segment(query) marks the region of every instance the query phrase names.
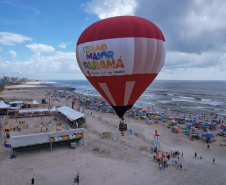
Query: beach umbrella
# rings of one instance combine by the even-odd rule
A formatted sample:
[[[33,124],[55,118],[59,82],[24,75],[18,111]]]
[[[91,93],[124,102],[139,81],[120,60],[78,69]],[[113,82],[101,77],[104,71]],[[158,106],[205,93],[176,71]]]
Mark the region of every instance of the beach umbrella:
[[[133,106],[136,101],[157,76],[163,66],[165,58],[165,39],[160,29],[155,24],[144,18],[133,16],[119,16],[100,20],[94,23],[82,32],[78,40],[76,48],[76,55],[78,64],[81,70],[88,80],[107,101],[114,109],[119,118],[123,118],[124,113]]]
[[[221,130],[217,130],[217,132],[224,132]]]
[[[187,130],[184,132],[188,133],[191,131]]]

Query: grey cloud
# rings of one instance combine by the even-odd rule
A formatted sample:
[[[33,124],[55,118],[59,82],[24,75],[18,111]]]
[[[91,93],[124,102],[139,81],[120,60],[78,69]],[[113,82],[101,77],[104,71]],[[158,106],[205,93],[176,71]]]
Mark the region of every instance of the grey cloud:
[[[135,15],[143,17],[153,22],[161,29],[166,39],[168,50],[172,51],[176,51],[192,53],[201,53],[204,51],[218,51],[225,47],[226,39],[225,35],[226,31],[226,25],[224,19],[226,15],[225,10],[226,5],[226,1],[199,0],[191,0],[187,1],[173,0],[169,1],[161,0],[140,0]]]

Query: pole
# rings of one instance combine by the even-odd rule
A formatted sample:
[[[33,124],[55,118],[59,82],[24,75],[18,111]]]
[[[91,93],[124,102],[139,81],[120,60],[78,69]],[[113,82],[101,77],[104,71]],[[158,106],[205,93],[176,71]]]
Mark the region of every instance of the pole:
[[[52,152],[52,140],[50,135],[50,149]]]

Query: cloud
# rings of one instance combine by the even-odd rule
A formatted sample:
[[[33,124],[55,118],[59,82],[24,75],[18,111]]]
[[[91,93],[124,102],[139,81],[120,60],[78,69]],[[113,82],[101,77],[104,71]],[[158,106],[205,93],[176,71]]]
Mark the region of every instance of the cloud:
[[[66,49],[67,45],[69,45],[73,43],[74,42],[69,41],[71,42],[63,43],[65,42],[60,43],[57,47],[64,49]]]
[[[221,70],[222,66],[222,62],[224,59],[226,55],[223,53],[222,54],[210,52],[204,52],[201,54],[193,53],[173,52],[167,52],[166,60],[165,65],[164,64],[165,69],[173,69],[171,70],[178,69],[186,69],[190,68],[193,69],[195,68],[200,69],[202,68],[208,70],[206,69],[214,68],[219,71]],[[223,65],[226,67],[226,64]]]
[[[101,19],[105,19],[105,18],[118,16],[125,15],[134,15],[135,12],[134,12],[137,5],[137,4],[136,0],[97,0],[93,0],[89,2],[88,2],[82,5],[85,7],[85,11],[88,13],[95,14]]]
[[[74,52],[68,52],[56,51],[58,52],[54,52],[49,56],[36,55],[34,52],[34,54],[29,60],[25,61],[22,62],[18,61],[11,62],[7,60],[1,61],[1,71],[5,71],[5,75],[12,76],[18,76],[20,77],[25,76],[31,79],[64,79],[66,78],[71,79],[75,78],[75,74],[76,74],[78,79],[84,79],[84,77],[76,61],[76,57]]]
[[[169,1],[161,0],[139,0],[139,6],[136,7],[135,15],[143,17],[155,23],[162,30],[166,40],[168,50],[173,51],[177,51],[191,53],[197,53],[199,54],[206,51],[224,51],[226,47],[226,37],[224,36],[226,31],[226,23],[223,17],[226,17],[226,13],[225,9],[226,5],[226,1],[198,0],[183,1],[173,0]]]
[[[57,46],[63,49],[65,49],[67,45],[65,43],[61,43]]]
[[[25,46],[31,49],[33,51],[31,52],[38,53],[50,53],[55,51],[54,47],[48,45],[42,44],[32,43],[34,44],[27,45]]]
[[[14,60],[17,56],[17,53],[15,51],[11,50],[9,51],[13,59],[14,57]]]
[[[7,1],[0,1],[0,3],[4,3],[14,7],[26,9],[32,10],[35,14],[40,14],[40,11],[37,9],[27,5],[23,4],[19,1],[9,1],[5,0]]]
[[[22,43],[26,41],[32,41],[32,38],[27,37],[19,34],[7,32],[0,32],[0,43],[4,45],[14,45]]]

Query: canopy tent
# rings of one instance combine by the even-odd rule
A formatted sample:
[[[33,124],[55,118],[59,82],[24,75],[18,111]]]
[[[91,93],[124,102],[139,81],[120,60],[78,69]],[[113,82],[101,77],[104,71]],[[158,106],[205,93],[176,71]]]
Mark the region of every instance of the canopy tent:
[[[66,106],[61,106],[63,107],[57,108],[57,110],[67,117],[70,121],[73,121],[85,116],[85,114],[83,114],[72,109]]]
[[[212,134],[203,134],[202,136],[209,138],[214,137]]]
[[[6,104],[2,101],[0,101],[0,109],[8,109],[9,107],[10,106]]]
[[[32,103],[34,106],[38,106],[40,104],[35,100],[34,99]]]
[[[8,108],[9,110],[9,105],[6,104],[2,101],[0,101],[0,115],[6,115],[7,113]]]
[[[203,141],[208,142],[206,143],[212,142],[211,139],[211,138],[215,137],[211,134],[207,133],[208,134],[204,134],[202,135]]]

